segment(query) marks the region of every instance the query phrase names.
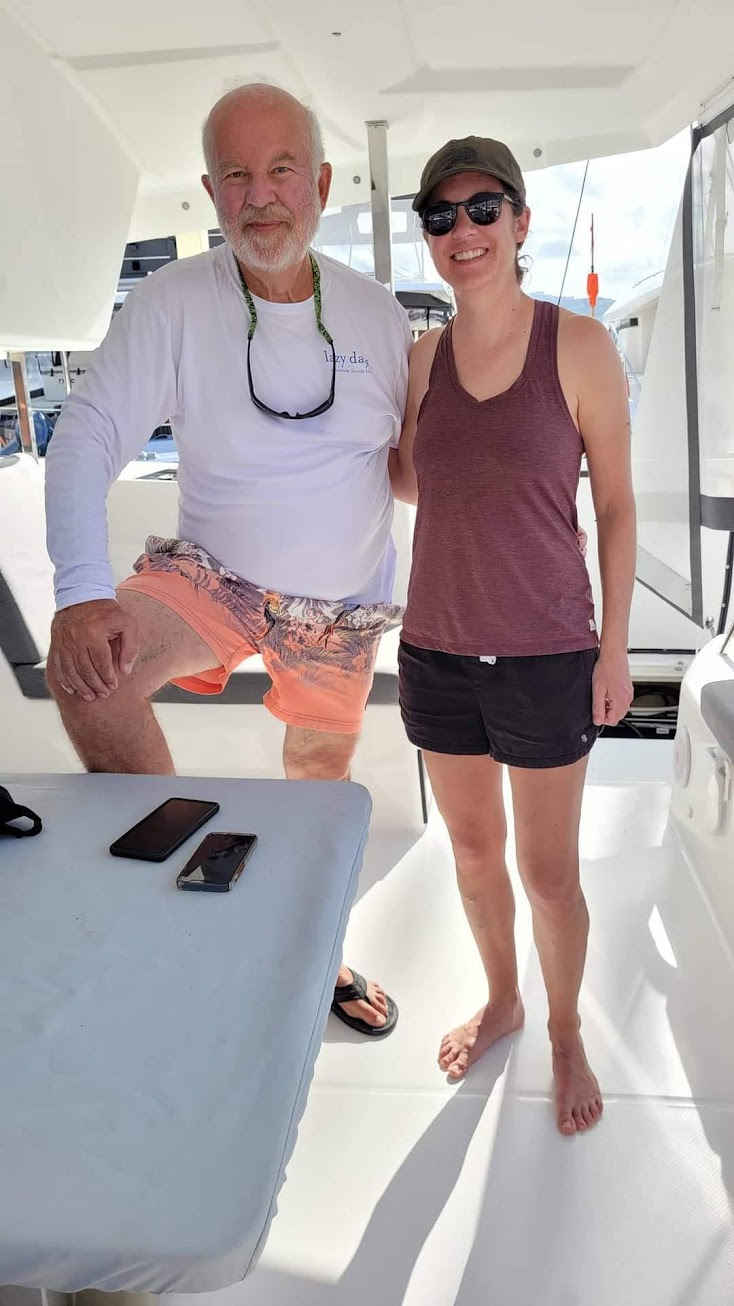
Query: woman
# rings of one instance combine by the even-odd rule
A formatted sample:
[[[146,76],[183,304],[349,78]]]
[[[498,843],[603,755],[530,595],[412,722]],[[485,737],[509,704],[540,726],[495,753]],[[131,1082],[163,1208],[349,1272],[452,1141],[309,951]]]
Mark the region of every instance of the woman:
[[[598,1122],[602,1099],[582,1044],[578,1006],[588,933],[588,914],[579,881],[578,828],[588,754],[602,725],[620,721],[633,697],[627,661],[627,632],[634,573],[635,530],[630,468],[628,402],[615,346],[601,324],[524,295],[518,254],[529,229],[523,175],[506,145],[472,137],[446,145],[428,161],[415,202],[436,269],[455,292],[457,314],[448,327],[426,333],[413,348],[406,423],[391,471],[396,496],[418,504],[412,572],[400,652],[400,700],[408,737],[425,755],[433,790],[451,837],[462,899],[487,975],[490,999],[470,1020],[448,1033],[441,1044],[438,1064],[457,1080],[490,1045],[523,1024],[514,941],[514,899],[505,863],[506,824],[502,796],[502,765],[509,766],[519,871],[529,900],[547,994],[558,1128],[569,1136]],[[589,579],[578,543],[575,498],[585,451],[597,519],[604,608],[602,635],[597,635]]]

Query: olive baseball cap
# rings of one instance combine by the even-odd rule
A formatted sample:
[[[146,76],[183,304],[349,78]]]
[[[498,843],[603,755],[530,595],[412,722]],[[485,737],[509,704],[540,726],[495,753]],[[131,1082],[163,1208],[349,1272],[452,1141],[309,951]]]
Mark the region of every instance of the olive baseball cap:
[[[507,145],[492,139],[473,136],[451,140],[439,149],[427,162],[422,172],[420,188],[412,203],[413,210],[420,213],[427,207],[432,193],[439,184],[451,177],[468,171],[485,173],[510,187],[524,204],[526,199],[525,183],[517,161]]]

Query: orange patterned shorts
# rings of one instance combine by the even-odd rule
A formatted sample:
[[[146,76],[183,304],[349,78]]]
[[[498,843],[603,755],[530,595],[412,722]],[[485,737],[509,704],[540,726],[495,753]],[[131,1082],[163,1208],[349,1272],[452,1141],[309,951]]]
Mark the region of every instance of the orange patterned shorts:
[[[304,728],[346,734],[359,732],[372,683],[376,653],[381,635],[402,621],[402,608],[392,604],[355,605],[287,596],[262,589],[229,572],[202,549],[189,542],[152,536],[146,542],[146,551],[135,563],[135,573],[119,586],[149,596],[175,612],[211,648],[215,661],[210,670],[172,682],[197,694],[220,694],[234,669],[249,657],[259,653],[273,684],[263,701],[272,714],[286,723]]]

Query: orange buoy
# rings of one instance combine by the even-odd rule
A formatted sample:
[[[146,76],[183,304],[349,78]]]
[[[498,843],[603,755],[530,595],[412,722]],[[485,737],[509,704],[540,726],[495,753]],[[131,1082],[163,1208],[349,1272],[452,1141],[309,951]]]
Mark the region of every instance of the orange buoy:
[[[590,305],[593,310],[596,306],[599,289],[599,280],[597,272],[589,272],[587,279],[587,293]]]

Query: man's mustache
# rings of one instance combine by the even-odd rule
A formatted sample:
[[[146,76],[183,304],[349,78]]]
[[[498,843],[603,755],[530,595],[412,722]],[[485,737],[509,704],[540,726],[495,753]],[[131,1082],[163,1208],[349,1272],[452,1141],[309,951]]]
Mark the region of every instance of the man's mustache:
[[[275,221],[282,221],[292,225],[292,216],[289,211],[278,206],[268,206],[261,209],[252,207],[245,210],[239,215],[239,223],[242,231],[252,224]]]

